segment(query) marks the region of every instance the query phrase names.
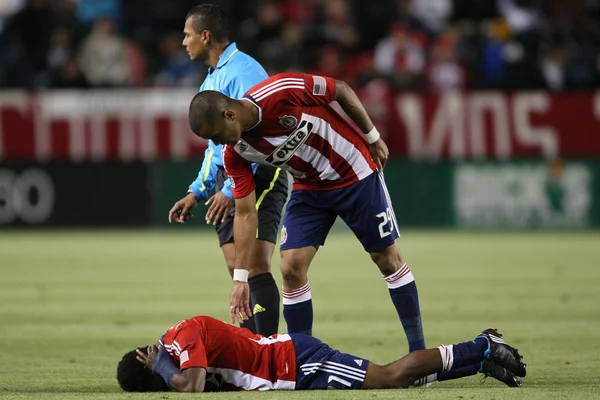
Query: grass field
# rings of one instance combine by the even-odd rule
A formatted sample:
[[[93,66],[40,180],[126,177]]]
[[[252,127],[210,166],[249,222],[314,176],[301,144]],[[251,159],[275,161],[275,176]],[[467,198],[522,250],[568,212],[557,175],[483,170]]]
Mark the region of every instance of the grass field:
[[[122,393],[115,380],[116,365],[123,353],[136,346],[154,342],[174,322],[200,313],[227,319],[230,283],[213,233],[190,230],[177,231],[0,231],[0,333],[5,343],[0,353],[0,398],[73,399],[176,399],[191,395],[168,393],[145,395]],[[600,238],[598,233],[504,233],[404,230],[400,246],[418,281],[427,344],[431,347],[472,339],[482,328],[497,327],[509,342],[519,348],[528,364],[528,375],[521,389],[507,389],[491,379],[482,384],[479,377],[434,384],[431,388],[397,391],[229,393],[195,395],[213,399],[397,399],[509,399],[600,398]],[[314,335],[340,349],[384,364],[403,355],[407,349],[405,337],[379,273],[353,237],[339,232],[331,236],[311,267],[310,277],[315,307]],[[273,263],[279,283],[277,255]],[[286,330],[282,318],[279,331]]]

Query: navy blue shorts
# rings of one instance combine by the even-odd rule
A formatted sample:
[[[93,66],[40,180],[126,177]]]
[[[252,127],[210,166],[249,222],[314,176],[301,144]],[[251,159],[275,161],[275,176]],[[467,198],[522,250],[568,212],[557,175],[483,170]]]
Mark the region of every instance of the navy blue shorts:
[[[333,349],[318,339],[304,334],[289,334],[294,344],[296,352],[296,390],[327,389],[362,389],[364,382],[369,361],[364,359],[340,352]]]
[[[360,241],[367,252],[374,253],[382,250],[394,244],[399,235],[398,226],[382,173],[376,171],[368,177],[349,186],[338,189],[323,191],[298,190],[293,191],[287,206],[281,233],[281,250],[295,249],[311,246],[318,247],[324,244],[329,231],[338,215],[346,223]]]

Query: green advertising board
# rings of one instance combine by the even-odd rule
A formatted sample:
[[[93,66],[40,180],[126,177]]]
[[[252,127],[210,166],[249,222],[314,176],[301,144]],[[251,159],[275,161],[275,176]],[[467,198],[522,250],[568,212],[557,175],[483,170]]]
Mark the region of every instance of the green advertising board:
[[[453,210],[451,201],[452,185],[452,169],[449,163],[423,163],[395,160],[390,160],[386,166],[384,174],[387,187],[391,197],[396,217],[400,227],[407,226],[451,226],[454,222]]]
[[[153,200],[153,224],[163,226],[169,225],[168,220],[168,215],[169,211],[175,202],[185,196],[189,186],[195,179],[202,165],[202,160],[198,161],[174,162],[169,161],[154,163],[150,171],[150,183],[151,197]],[[172,224],[171,226],[181,229],[181,227],[212,228],[205,223],[204,217],[206,210],[205,206],[199,205],[194,212],[194,218],[184,224]]]
[[[567,160],[563,162],[530,161],[482,162],[419,162],[391,159],[386,167],[385,176],[389,192],[400,227],[417,226],[473,228],[577,228],[600,227],[600,165],[600,161],[584,160]],[[200,162],[166,162],[154,164],[151,171],[154,225],[166,225],[168,212],[175,201],[184,196],[190,183],[194,180],[201,166]],[[203,219],[206,208],[201,204],[196,211],[195,219],[184,225],[196,227],[207,227]]]
[[[453,199],[455,220],[457,227],[494,228],[583,228],[600,225],[598,198],[600,194],[599,185],[600,163],[579,161],[556,161],[552,162],[536,161],[524,161],[520,162],[504,162],[458,163],[453,168]]]

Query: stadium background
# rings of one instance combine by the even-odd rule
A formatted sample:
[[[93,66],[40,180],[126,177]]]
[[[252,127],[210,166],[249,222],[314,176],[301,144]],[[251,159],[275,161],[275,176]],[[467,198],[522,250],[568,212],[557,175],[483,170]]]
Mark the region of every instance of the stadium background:
[[[600,0],[314,0],[250,1],[216,1],[232,16],[237,46],[259,60],[271,74],[283,71],[306,71],[346,80],[357,91],[391,150],[386,177],[403,235],[400,244],[419,285],[428,345],[464,340],[495,323],[523,350],[531,367],[524,394],[531,398],[599,396],[596,332],[600,326],[598,273],[600,206]],[[204,65],[190,62],[181,44],[184,15],[198,0],[4,0],[0,4],[0,333],[12,345],[0,353],[0,396],[66,398],[118,396],[113,365],[129,347],[150,342],[175,321],[202,312],[225,319],[229,285],[215,235],[203,224],[202,207],[186,226],[167,226],[167,210],[183,195],[199,169],[205,144],[190,133],[187,123],[188,104],[207,71]],[[315,334],[334,345],[383,363],[403,354],[407,346],[381,280],[353,238],[340,225],[310,269],[316,309]],[[401,395],[431,398],[454,396],[516,396],[489,382],[482,386],[475,378],[436,386],[446,390]],[[352,272],[339,282],[341,268]],[[376,392],[375,397],[396,396],[387,392]],[[278,257],[272,262],[277,279]]]

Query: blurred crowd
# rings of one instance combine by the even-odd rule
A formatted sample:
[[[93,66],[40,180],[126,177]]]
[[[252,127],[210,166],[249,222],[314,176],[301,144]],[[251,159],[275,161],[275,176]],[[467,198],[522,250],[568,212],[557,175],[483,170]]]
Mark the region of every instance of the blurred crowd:
[[[289,71],[307,71],[346,80],[356,88],[383,82],[397,90],[445,91],[461,89],[508,89],[587,90],[600,87],[600,0],[213,0],[228,12],[232,20],[233,38],[241,49],[258,59],[270,73]],[[181,44],[184,18],[188,10],[202,1],[177,0],[1,0],[0,5],[0,87],[55,88],[167,86],[199,86],[206,72],[206,66],[190,62]]]

